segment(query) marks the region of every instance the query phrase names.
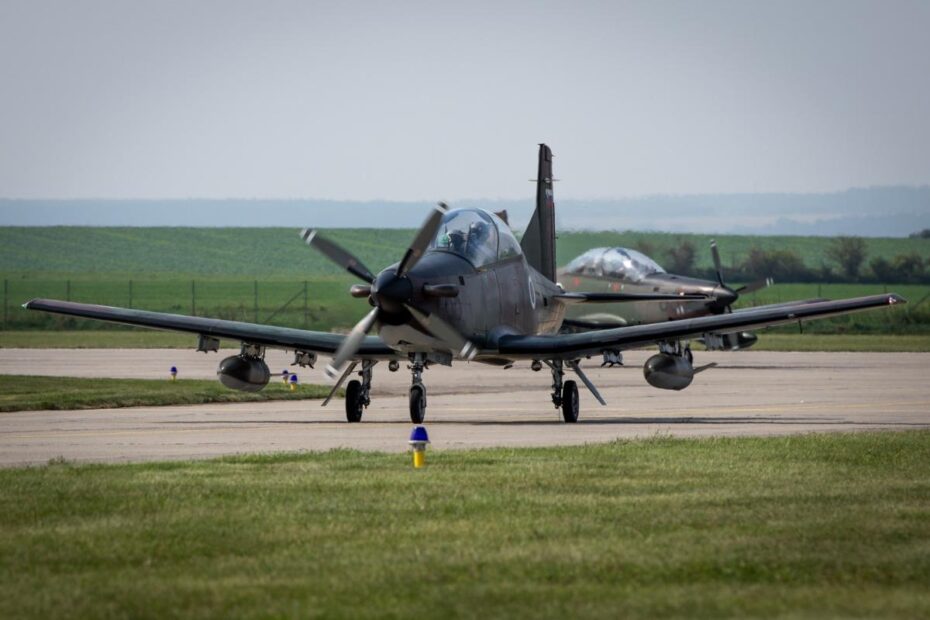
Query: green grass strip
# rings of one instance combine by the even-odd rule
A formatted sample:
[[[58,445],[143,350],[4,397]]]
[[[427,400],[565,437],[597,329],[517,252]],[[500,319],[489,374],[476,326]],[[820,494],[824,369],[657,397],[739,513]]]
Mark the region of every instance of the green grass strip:
[[[0,617],[37,618],[131,617],[135,618],[402,617],[549,618],[928,617],[930,604],[930,431],[694,440],[660,438],[569,448],[430,451],[425,470],[412,470],[409,455],[337,451],[321,454],[248,456],[196,462],[76,466],[66,463],[0,472]]]
[[[260,392],[250,393],[232,390],[215,381],[203,380],[183,380],[101,379],[13,375],[0,375],[0,412],[32,410],[62,410],[196,404],[226,402],[246,402],[324,398],[331,388],[313,384],[302,384],[293,392],[280,381],[274,380]]]
[[[0,348],[56,348],[73,349],[96,348],[110,349],[130,348],[155,349],[160,348],[195,349],[197,344],[197,335],[190,334],[140,329],[122,330],[111,329],[109,330],[86,330],[64,331],[44,330],[0,331]],[[221,341],[222,348],[239,349],[240,343],[230,340]]]
[[[757,351],[862,352],[930,352],[930,334],[817,334],[807,333],[801,334],[773,333],[758,331],[758,341],[750,350]]]

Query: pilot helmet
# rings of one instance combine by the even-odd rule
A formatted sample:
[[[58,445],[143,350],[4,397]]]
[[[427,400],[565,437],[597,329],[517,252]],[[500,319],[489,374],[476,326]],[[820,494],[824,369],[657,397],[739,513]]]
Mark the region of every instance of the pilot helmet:
[[[488,235],[488,225],[483,221],[478,220],[470,224],[469,229],[469,237],[478,240],[484,240]]]

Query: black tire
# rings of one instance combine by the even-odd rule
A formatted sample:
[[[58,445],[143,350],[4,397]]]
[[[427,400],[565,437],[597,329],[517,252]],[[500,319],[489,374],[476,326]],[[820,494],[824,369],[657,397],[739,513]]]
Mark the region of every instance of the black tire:
[[[361,383],[357,380],[352,380],[347,384],[345,401],[346,415],[347,421],[351,423],[359,422],[362,418],[363,408],[360,398],[361,392]]]
[[[561,406],[562,410],[563,418],[566,423],[573,423],[577,422],[579,414],[579,401],[577,384],[574,380],[564,381],[562,392]]]
[[[426,408],[426,397],[425,388],[421,385],[413,385],[410,390],[409,397],[410,415],[411,421],[415,424],[421,424],[425,418]]]

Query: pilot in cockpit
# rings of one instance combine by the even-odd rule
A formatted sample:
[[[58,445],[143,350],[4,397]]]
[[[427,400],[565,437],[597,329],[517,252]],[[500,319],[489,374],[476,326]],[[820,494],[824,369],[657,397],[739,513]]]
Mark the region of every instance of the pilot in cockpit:
[[[454,218],[448,223],[448,227],[436,237],[436,247],[455,253],[467,259],[477,266],[481,266],[493,260],[496,255],[496,243],[491,243],[494,232],[491,228],[492,224],[482,220],[466,222],[461,218]]]
[[[445,248],[464,256],[467,243],[467,233],[463,230],[456,229],[451,231],[447,231],[440,235],[437,241],[437,246],[441,248]]]
[[[476,264],[482,264],[484,256],[487,252],[487,244],[489,236],[489,229],[487,223],[481,220],[470,223],[466,248],[466,257]]]

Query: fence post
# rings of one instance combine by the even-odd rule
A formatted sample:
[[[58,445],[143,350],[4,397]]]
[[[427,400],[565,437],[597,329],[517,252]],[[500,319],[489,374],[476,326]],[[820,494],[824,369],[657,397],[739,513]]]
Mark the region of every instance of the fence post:
[[[195,280],[191,280],[191,305],[192,309],[191,312],[192,316],[196,316],[196,297]]]
[[[303,308],[304,320],[303,322],[304,328],[308,328],[308,286],[307,281],[304,281],[303,300]]]
[[[128,285],[128,294],[129,292],[128,307],[131,309],[133,306],[133,282],[130,278]]]
[[[4,278],[3,308],[3,327],[5,330],[8,322],[8,280]]]
[[[253,300],[254,322],[258,324],[258,283],[256,279],[253,283]]]

